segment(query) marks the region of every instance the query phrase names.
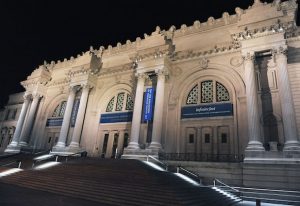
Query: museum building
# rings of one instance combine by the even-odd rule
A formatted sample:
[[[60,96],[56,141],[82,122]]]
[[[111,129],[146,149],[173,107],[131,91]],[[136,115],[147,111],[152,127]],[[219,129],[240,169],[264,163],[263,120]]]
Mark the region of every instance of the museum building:
[[[206,22],[195,21],[193,25],[183,25],[179,28],[172,26],[166,30],[162,30],[157,26],[154,32],[137,38],[134,42],[128,40],[115,46],[93,48],[74,57],[41,65],[32,72],[21,84],[25,88],[25,92],[10,95],[9,101],[2,112],[0,126],[0,151],[12,153],[31,150],[48,150],[56,154],[69,154],[87,150],[88,156],[105,157],[139,158],[148,154],[168,157],[184,155],[192,160],[214,160],[225,161],[241,160],[245,163],[256,165],[261,163],[283,168],[286,163],[299,168],[300,148],[300,36],[296,21],[298,5],[295,0],[281,1],[276,0],[272,3],[263,3],[259,0],[255,0],[252,6],[247,9],[235,8],[235,15],[224,12],[221,18],[209,17]],[[300,180],[288,186],[294,189],[300,186]],[[299,174],[298,169],[292,171],[295,175]]]

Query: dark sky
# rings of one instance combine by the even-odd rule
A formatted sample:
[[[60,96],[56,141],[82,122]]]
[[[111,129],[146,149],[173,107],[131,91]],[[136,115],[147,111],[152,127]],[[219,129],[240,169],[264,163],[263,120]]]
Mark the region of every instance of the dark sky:
[[[118,41],[123,43],[128,39],[135,41],[136,37],[143,37],[144,33],[150,34],[158,24],[163,29],[169,29],[171,25],[175,25],[179,29],[181,24],[192,25],[195,20],[206,21],[209,16],[220,18],[225,10],[233,15],[235,7],[247,8],[254,0],[180,0],[150,0],[152,1],[121,0],[117,1],[91,0],[72,1],[66,0],[28,0],[24,1],[16,0],[0,0],[0,7],[0,78],[0,107],[6,103],[9,94],[23,91],[20,81],[25,80],[28,75],[39,65],[45,60],[49,62],[52,60],[62,60],[71,56],[75,56],[83,51],[88,51],[90,44],[97,48],[102,45],[106,48],[110,44],[115,46]]]

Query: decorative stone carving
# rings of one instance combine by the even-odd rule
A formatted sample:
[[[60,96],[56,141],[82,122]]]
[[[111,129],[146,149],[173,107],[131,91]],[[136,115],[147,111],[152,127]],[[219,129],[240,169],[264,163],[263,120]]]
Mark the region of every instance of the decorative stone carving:
[[[198,20],[194,21],[194,24],[193,25],[195,29],[199,29],[201,25],[200,21]]]
[[[175,106],[176,105],[177,105],[179,97],[175,94],[171,95],[171,96],[169,100],[169,105]]]
[[[237,7],[235,9],[236,14],[238,18],[239,21],[241,18],[241,14],[242,16],[243,10],[241,8]]]
[[[215,20],[214,17],[209,17],[207,21],[209,26],[211,26],[215,24]]]
[[[233,67],[238,67],[243,64],[243,57],[239,56],[235,56],[237,57],[232,57],[230,60],[230,65],[235,66]]]
[[[173,76],[177,77],[178,76],[182,73],[182,69],[180,67],[176,66],[177,67],[173,67],[170,71],[170,74]]]
[[[222,16],[223,19],[225,24],[227,24],[225,25],[229,24],[229,20],[230,16],[228,12],[224,12]]]
[[[244,56],[243,57],[244,61],[254,61],[254,54],[252,54],[249,52]]]
[[[205,58],[201,58],[199,62],[199,66],[203,69],[209,68],[208,67],[209,60],[204,57]]]

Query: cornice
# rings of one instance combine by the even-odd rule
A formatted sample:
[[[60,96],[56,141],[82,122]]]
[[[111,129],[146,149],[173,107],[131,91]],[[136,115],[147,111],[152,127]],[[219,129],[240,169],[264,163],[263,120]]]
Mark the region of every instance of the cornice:
[[[210,49],[189,50],[184,51],[176,52],[174,56],[171,60],[173,62],[178,63],[191,60],[194,60],[206,58],[210,58],[216,56],[227,54],[235,53],[240,51],[240,48],[235,46],[234,44],[227,42],[229,43],[225,43],[222,45],[213,47]]]

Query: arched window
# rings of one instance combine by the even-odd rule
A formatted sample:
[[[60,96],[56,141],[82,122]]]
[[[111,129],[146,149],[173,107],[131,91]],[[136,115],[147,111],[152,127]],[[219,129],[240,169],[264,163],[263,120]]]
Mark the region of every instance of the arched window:
[[[123,111],[129,111],[133,110],[133,101],[131,96],[129,93],[121,92],[111,98],[106,108],[106,112],[113,112],[118,111],[116,112]]]
[[[66,101],[62,101],[55,109],[52,115],[52,117],[63,117],[64,115],[64,114],[66,107],[66,103],[67,103]]]
[[[187,96],[186,103],[186,105],[199,104],[211,103],[218,102],[225,102],[230,101],[230,96],[228,91],[224,85],[217,81],[211,80],[207,80],[198,83],[191,89]]]

